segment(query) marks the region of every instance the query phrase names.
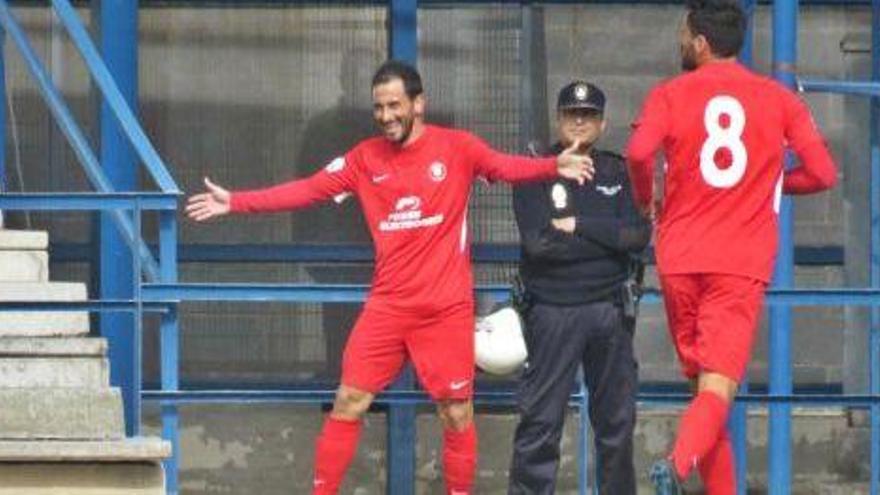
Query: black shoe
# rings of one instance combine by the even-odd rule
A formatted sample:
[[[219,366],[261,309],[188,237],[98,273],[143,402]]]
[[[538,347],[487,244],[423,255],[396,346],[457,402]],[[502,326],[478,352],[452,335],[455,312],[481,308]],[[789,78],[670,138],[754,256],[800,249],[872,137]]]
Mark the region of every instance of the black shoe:
[[[650,469],[649,476],[655,487],[655,491],[656,495],[682,495],[681,483],[672,464],[667,458],[656,462]]]

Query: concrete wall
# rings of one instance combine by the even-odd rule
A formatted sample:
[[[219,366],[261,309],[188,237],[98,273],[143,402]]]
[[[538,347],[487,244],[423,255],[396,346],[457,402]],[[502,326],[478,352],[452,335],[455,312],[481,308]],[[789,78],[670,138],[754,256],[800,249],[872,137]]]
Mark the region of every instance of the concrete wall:
[[[181,492],[185,494],[241,494],[282,495],[308,493],[311,483],[312,445],[320,430],[321,412],[318,408],[303,406],[242,405],[238,406],[187,406],[182,408],[181,437]],[[853,426],[846,415],[834,410],[796,410],[793,422],[793,440],[796,445],[792,489],[793,495],[868,495],[869,431],[865,426]],[[516,420],[514,415],[480,411],[476,420],[479,437],[479,462],[476,480],[476,493],[483,495],[502,495],[506,493],[508,469]],[[386,494],[387,479],[385,475],[388,453],[385,444],[386,427],[383,414],[370,414],[366,419],[360,446],[342,489],[342,494],[369,495]],[[636,435],[635,461],[640,493],[654,493],[646,477],[650,464],[667,452],[680,412],[677,408],[645,408],[640,409]],[[426,408],[418,417],[417,432],[416,494],[421,495],[439,495],[444,493],[440,450],[441,432],[435,416]],[[766,409],[754,409],[749,417],[748,464],[748,494],[766,495],[767,429]],[[577,414],[569,413],[564,431],[557,489],[559,495],[578,494]],[[157,411],[148,407],[146,433],[159,433]],[[690,479],[688,493],[700,493],[697,479]]]

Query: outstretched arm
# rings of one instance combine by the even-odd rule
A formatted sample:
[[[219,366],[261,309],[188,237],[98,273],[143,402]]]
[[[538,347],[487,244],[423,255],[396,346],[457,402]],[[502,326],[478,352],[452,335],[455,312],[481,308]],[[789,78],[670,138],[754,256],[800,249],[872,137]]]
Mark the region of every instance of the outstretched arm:
[[[244,191],[229,191],[214,184],[206,178],[204,183],[209,191],[190,197],[186,208],[187,216],[196,221],[202,221],[232,213],[258,213],[296,210],[355,189],[356,182],[354,166],[345,162],[351,157],[339,157],[322,170],[306,178],[291,181],[263,189]]]
[[[490,181],[502,180],[506,182],[517,183],[551,179],[559,176],[575,180],[581,183],[592,179],[594,172],[592,161],[589,156],[576,154],[581,143],[575,143],[556,157],[540,158],[529,158],[521,156],[501,153],[492,149],[480,139],[474,136],[468,136],[468,142],[465,149],[474,164],[474,174],[485,178]]]

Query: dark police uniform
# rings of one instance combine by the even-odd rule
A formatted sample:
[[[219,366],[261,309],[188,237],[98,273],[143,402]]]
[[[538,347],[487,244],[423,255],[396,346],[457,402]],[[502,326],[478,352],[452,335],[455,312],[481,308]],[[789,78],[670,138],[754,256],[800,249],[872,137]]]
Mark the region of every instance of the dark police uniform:
[[[525,295],[523,314],[529,358],[521,379],[518,402],[521,417],[515,436],[509,488],[510,495],[549,495],[554,493],[565,413],[578,368],[582,365],[589,394],[589,415],[595,434],[600,494],[627,495],[636,493],[632,445],[637,387],[637,365],[633,351],[634,312],[625,287],[633,277],[634,261],[650,240],[651,225],[634,206],[625,164],[621,156],[605,151],[592,151],[596,175],[582,186],[566,178],[524,185],[514,188],[514,208],[523,246],[520,273]],[[551,225],[551,218],[576,217],[575,234],[564,233]],[[563,149],[557,144],[550,152],[557,154]]]

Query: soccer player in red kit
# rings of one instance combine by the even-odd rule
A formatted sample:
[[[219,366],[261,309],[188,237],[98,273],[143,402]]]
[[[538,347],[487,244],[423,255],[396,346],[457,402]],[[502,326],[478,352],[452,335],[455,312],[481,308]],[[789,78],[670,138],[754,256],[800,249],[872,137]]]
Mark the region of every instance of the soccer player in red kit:
[[[696,395],[684,413],[669,458],[654,465],[651,474],[659,495],[680,493],[679,482],[697,467],[709,495],[736,494],[732,449],[725,425],[729,408],[749,359],[766,286],[771,279],[778,241],[777,217],[781,193],[804,194],[831,188],[836,181],[836,167],[805,103],[776,81],[754,74],[736,61],[746,30],[746,17],[735,0],[691,0],[681,28],[681,51],[684,74],[657,84],[650,92],[636,121],[626,152],[636,200],[645,210],[651,210],[653,168],[656,152],[662,147],[666,158],[665,194],[656,232],[657,262],[671,336],[686,377],[693,381]],[[796,153],[801,165],[784,173],[783,156],[786,146]]]
[[[474,303],[467,221],[467,204],[474,178],[519,182],[560,176],[582,181],[592,178],[592,163],[588,157],[575,154],[580,142],[556,158],[532,159],[498,153],[469,132],[427,125],[424,121],[425,102],[420,75],[411,65],[391,60],[379,68],[372,81],[373,116],[383,135],[363,141],[312,176],[261,190],[230,192],[205,180],[208,192],[191,197],[186,213],[197,222],[228,213],[251,213],[301,209],[313,203],[353,193],[360,201],[375,247],[375,271],[369,295],[344,349],[341,381],[332,409],[317,440],[313,495],[336,494],[355,453],[361,430],[361,419],[377,393],[389,385],[409,358],[420,381],[435,402],[444,429],[443,466],[448,495],[471,495],[476,464],[476,434],[473,424],[472,396],[474,373]]]

